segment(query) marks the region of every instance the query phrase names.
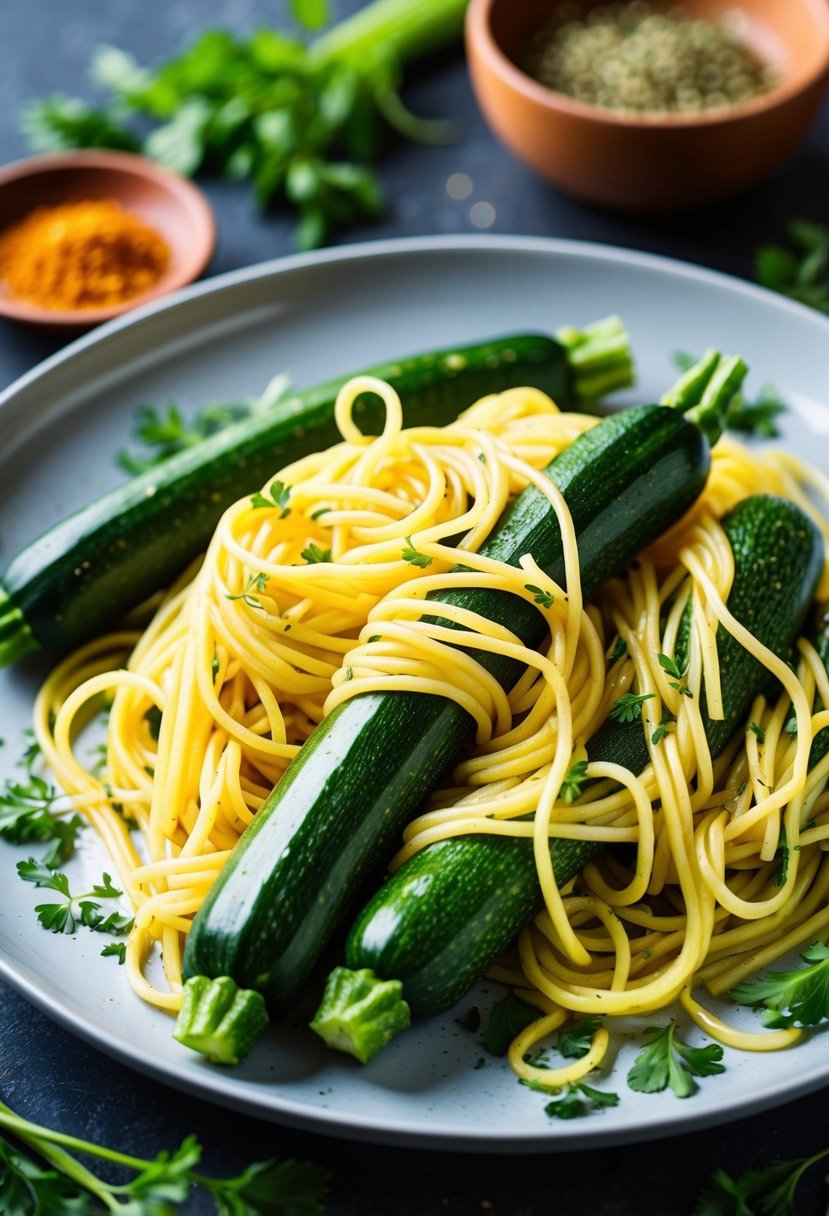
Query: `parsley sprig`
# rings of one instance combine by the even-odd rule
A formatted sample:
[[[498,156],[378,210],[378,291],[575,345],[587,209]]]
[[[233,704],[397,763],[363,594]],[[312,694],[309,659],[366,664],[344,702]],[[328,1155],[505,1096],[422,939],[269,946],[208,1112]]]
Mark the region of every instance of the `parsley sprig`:
[[[692,699],[693,695],[686,682],[688,667],[681,671],[673,658],[664,653],[659,653],[658,660],[661,667],[669,677],[669,686],[681,694]]]
[[[605,1109],[617,1106],[620,1100],[617,1093],[599,1090],[583,1082],[574,1082],[567,1085],[560,1094],[545,1106],[547,1116],[568,1120],[587,1116]]]
[[[313,542],[309,542],[307,546],[302,550],[300,555],[303,560],[310,564],[331,562],[332,553],[330,548],[325,549]]]
[[[275,478],[264,491],[258,491],[251,496],[251,504],[254,509],[265,508],[276,509],[280,510],[280,517],[285,519],[290,513],[289,502],[291,487],[280,480]]]
[[[262,608],[261,602],[253,592],[264,592],[267,587],[269,576],[263,571],[250,577],[242,592],[235,594],[228,594],[226,598],[231,601],[241,600],[253,608]]]
[[[829,1017],[829,948],[820,941],[814,941],[800,956],[807,966],[789,971],[768,971],[755,978],[738,983],[730,992],[731,997],[740,1004],[762,1007],[764,1025],[773,1028],[815,1025]]]
[[[713,1174],[697,1198],[691,1216],[795,1216],[795,1199],[798,1186],[803,1176],[808,1169],[829,1155],[829,1148],[809,1157],[787,1161],[778,1161],[746,1171],[734,1179],[721,1168]]]
[[[428,568],[432,563],[433,558],[421,552],[414,546],[411,536],[405,536],[406,543],[402,550],[402,556],[403,560],[419,568]]]
[[[0,791],[0,837],[13,844],[46,844],[50,846],[42,861],[48,867],[56,867],[64,863],[74,852],[77,836],[84,823],[83,819],[75,813],[63,794],[36,772],[35,767],[40,755],[39,745],[31,740],[18,764],[24,771],[21,777],[7,780]]]
[[[61,901],[36,905],[37,918],[42,927],[54,933],[73,934],[79,923],[93,931],[121,935],[128,933],[132,927],[133,919],[116,911],[105,915],[101,911],[100,899],[118,899],[123,893],[113,885],[110,875],[104,872],[101,883],[96,884],[88,891],[80,894],[72,893],[67,875],[52,869],[41,861],[30,858],[17,864],[17,872],[20,878],[40,888],[52,890],[64,897]]]
[[[623,723],[633,722],[641,717],[642,704],[649,699],[653,698],[654,693],[639,694],[628,692],[618,697],[610,711],[610,718]]]
[[[252,1164],[232,1178],[214,1178],[198,1171],[203,1149],[195,1136],[188,1136],[174,1152],[162,1151],[153,1160],[140,1158],[26,1121],[0,1101],[0,1127],[28,1149],[25,1153],[0,1135],[0,1211],[12,1213],[41,1212],[56,1216],[96,1216],[103,1212],[122,1212],[127,1216],[159,1216],[181,1210],[196,1186],[209,1195],[219,1216],[323,1216],[323,1199],[330,1176],[327,1170],[308,1163],[273,1159]],[[75,1153],[119,1165],[132,1174],[129,1182],[109,1184],[76,1159]]]
[[[597,1016],[590,1016],[574,1023],[559,1034],[556,1045],[559,1053],[566,1058],[580,1058],[588,1053],[591,1047],[594,1034],[602,1025],[601,1018]]]
[[[652,1027],[646,1030],[643,1037],[646,1044],[638,1054],[627,1078],[630,1088],[638,1092],[653,1093],[670,1088],[678,1098],[689,1097],[696,1089],[695,1078],[714,1075],[726,1071],[721,1063],[723,1048],[716,1043],[703,1047],[693,1047],[681,1040],[672,1021],[666,1027]]]
[[[560,795],[565,803],[570,804],[580,796],[583,784],[586,779],[588,760],[582,760],[572,763],[561,785]]]

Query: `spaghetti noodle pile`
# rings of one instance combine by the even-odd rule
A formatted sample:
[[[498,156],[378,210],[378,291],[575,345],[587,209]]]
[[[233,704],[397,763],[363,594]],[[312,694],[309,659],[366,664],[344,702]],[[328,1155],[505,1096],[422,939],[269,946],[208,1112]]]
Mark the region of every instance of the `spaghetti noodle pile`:
[[[475,744],[420,817],[409,825],[394,867],[430,842],[463,832],[531,837],[546,907],[493,974],[514,984],[543,1016],[514,1042],[509,1058],[518,1074],[553,1087],[582,1076],[602,1058],[608,1033],[597,1031],[590,1054],[559,1072],[535,1069],[523,1059],[529,1047],[576,1013],[645,1014],[681,997],[693,1018],[722,1041],[763,1049],[791,1042],[798,1030],[746,1036],[722,1024],[691,997],[691,984],[703,981],[715,995],[794,946],[829,930],[829,876],[823,844],[829,835],[829,758],[808,772],[810,740],[829,719],[814,703],[829,705],[829,678],[814,648],[802,640],[797,673],[746,634],[725,607],[735,566],[720,519],[748,494],[770,492],[795,500],[829,533],[807,495],[815,488],[829,498],[822,476],[781,453],[754,453],[727,439],[717,445],[707,488],[692,512],[588,605],[581,602],[577,544],[566,503],[540,470],[597,419],[560,411],[542,392],[521,388],[483,399],[448,427],[403,429],[400,403],[391,387],[363,376],[345,386],[335,407],[343,442],[285,468],[258,494],[239,501],[223,517],[203,562],[168,593],[146,631],[103,637],[61,664],[44,685],[36,707],[37,738],[60,783],[104,839],[137,916],[126,953],[129,981],[143,999],[172,1010],[180,1002],[182,945],[191,921],[235,843],[314,726],[341,701],[369,690],[398,688],[442,695],[462,704],[476,722]],[[711,717],[723,713],[715,633],[721,625],[771,669],[783,690],[774,704],[757,699],[748,729],[712,762],[699,709],[703,689]],[[547,498],[564,537],[566,592],[527,556],[514,568],[478,552],[505,506],[530,483]],[[508,630],[446,602],[439,617],[423,615],[426,595],[465,586],[485,587],[517,594],[543,615],[549,636],[542,651],[529,650]],[[586,743],[636,681],[652,760],[638,777],[616,764],[586,764]],[[626,844],[629,850],[604,852],[561,892],[552,873],[549,837]],[[110,700],[105,767],[94,773],[75,756],[77,730],[102,696]],[[508,693],[473,658],[474,651],[499,651],[523,663],[526,673]],[[385,428],[375,439],[359,433],[351,409],[362,392],[378,392],[386,407]],[[674,654],[680,619],[692,604],[688,670],[677,682],[658,658]],[[161,947],[164,983],[151,974],[156,945]],[[622,641],[626,655],[610,665],[606,655]],[[575,763],[583,781],[575,791],[567,783]],[[783,845],[789,862],[781,879],[778,863]],[[829,573],[819,593],[829,599]]]

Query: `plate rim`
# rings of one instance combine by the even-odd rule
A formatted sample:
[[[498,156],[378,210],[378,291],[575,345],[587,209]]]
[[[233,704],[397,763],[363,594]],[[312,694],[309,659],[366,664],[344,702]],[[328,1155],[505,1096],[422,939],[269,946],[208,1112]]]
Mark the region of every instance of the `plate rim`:
[[[458,1131],[456,1124],[434,1123],[427,1128],[390,1124],[380,1116],[315,1108],[288,1096],[267,1096],[257,1089],[245,1093],[237,1079],[205,1068],[203,1072],[162,1063],[128,1041],[112,1041],[71,1010],[55,1005],[53,994],[4,957],[0,955],[0,977],[45,1014],[101,1052],[167,1084],[225,1107],[308,1131],[376,1143],[456,1151],[520,1153],[589,1149],[681,1134],[700,1127],[709,1127],[785,1104],[829,1084],[829,1063],[825,1077],[811,1072],[784,1086],[772,1082],[748,1098],[738,1092],[724,1097],[715,1108],[678,1109],[672,1117],[656,1122],[635,1113],[626,1127],[603,1130],[599,1120],[584,1130],[547,1128],[521,1130],[477,1129],[473,1134]],[[20,376],[0,394],[0,411],[31,391],[56,370],[83,359],[124,334],[130,334],[165,314],[187,310],[204,298],[218,296],[249,284],[332,264],[439,253],[532,254],[643,269],[761,301],[764,307],[788,313],[829,338],[829,317],[741,278],[679,259],[620,246],[567,239],[490,234],[448,234],[367,241],[270,259],[208,278],[104,324],[79,337]]]

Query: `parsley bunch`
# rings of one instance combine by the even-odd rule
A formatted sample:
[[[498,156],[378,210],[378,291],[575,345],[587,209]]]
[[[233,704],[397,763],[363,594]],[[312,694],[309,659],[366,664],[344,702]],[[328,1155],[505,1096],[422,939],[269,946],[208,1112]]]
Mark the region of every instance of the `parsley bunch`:
[[[130,54],[112,47],[99,48],[92,61],[92,80],[111,95],[100,108],[61,94],[30,102],[22,126],[34,151],[81,147],[113,147],[141,152],[188,177],[203,170],[251,182],[256,199],[263,206],[276,200],[298,211],[297,246],[304,249],[320,246],[334,229],[378,216],[384,205],[378,178],[366,165],[379,154],[388,126],[410,139],[425,142],[446,139],[447,125],[416,118],[405,108],[398,94],[404,64],[460,37],[466,0],[377,0],[307,44],[268,27],[243,40],[224,30],[208,30],[180,55],[152,68],[142,68]],[[292,15],[307,27],[317,28],[329,18],[327,0],[292,0]],[[141,140],[135,120],[153,125]]]
[[[189,1135],[175,1152],[161,1151],[153,1160],[145,1160],[34,1124],[18,1115],[0,1101],[0,1127],[38,1156],[39,1161],[0,1135],[0,1212],[20,1214],[48,1213],[52,1216],[96,1216],[100,1213],[124,1212],[125,1216],[173,1216],[187,1200],[195,1186],[209,1194],[219,1216],[321,1216],[329,1172],[311,1164],[273,1159],[253,1164],[233,1178],[216,1179],[198,1171],[202,1150],[197,1138]],[[122,1184],[109,1184],[77,1160],[73,1152],[112,1163],[132,1172],[133,1178]]]

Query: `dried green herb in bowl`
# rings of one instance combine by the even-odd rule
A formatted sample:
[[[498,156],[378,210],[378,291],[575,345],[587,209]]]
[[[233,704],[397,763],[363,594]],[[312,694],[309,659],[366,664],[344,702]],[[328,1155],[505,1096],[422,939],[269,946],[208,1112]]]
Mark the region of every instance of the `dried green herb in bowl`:
[[[529,75],[550,88],[590,105],[627,112],[661,114],[691,114],[746,102],[765,94],[778,83],[775,72],[742,43],[726,22],[691,17],[680,7],[660,8],[644,0],[624,0],[587,9],[575,1],[559,5],[529,38],[522,65]]]

